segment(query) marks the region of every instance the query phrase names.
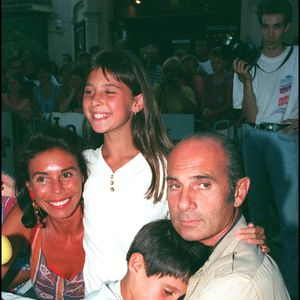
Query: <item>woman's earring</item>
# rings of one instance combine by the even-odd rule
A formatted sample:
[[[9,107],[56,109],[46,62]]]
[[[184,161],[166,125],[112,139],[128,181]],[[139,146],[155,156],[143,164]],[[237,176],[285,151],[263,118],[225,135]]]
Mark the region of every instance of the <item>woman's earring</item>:
[[[31,190],[29,193],[31,199],[33,203],[33,208],[37,223],[37,226],[41,228],[44,228],[45,226],[46,225],[42,222],[41,218],[40,209],[35,199],[34,199],[35,197],[33,192]]]
[[[37,224],[40,228],[41,222],[41,218],[39,210],[39,207],[35,200],[33,200],[33,208],[35,216],[37,221]]]

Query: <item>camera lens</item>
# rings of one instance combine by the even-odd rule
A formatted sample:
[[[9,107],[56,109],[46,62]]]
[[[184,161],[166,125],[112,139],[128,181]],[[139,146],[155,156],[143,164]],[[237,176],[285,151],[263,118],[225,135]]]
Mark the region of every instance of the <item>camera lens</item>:
[[[250,43],[246,43],[228,34],[227,34],[225,39],[223,43],[225,47],[225,50],[229,59],[233,60],[237,58],[244,60],[249,64],[252,65],[256,62],[260,54],[260,52],[254,45]]]

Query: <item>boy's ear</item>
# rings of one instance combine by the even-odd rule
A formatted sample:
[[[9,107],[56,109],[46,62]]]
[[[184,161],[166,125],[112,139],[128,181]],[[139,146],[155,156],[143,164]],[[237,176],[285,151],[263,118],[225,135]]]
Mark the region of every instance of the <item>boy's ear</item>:
[[[131,255],[131,256],[128,263],[128,268],[130,272],[137,273],[141,273],[139,272],[144,271],[145,264],[144,263],[144,259],[143,255],[137,252],[136,252]]]
[[[234,199],[234,206],[236,207],[240,207],[243,203],[245,199],[250,186],[250,180],[248,177],[244,177],[240,179],[239,179],[236,185]]]
[[[143,95],[141,92],[140,94],[134,97],[134,101],[132,109],[132,112],[136,114],[137,113],[143,109],[144,107],[144,102]]]

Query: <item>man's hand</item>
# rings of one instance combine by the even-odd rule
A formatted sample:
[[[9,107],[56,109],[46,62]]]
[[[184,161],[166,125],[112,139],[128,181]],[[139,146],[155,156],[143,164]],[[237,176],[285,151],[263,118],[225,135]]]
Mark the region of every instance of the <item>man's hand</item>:
[[[282,124],[287,123],[291,123],[290,125],[281,130],[280,129],[280,133],[288,134],[291,133],[298,133],[298,129],[299,125],[298,119],[288,119],[284,121],[283,120]]]
[[[249,71],[251,66],[245,61],[238,58],[233,61],[233,69],[235,73],[237,73],[242,81],[243,82],[251,82],[252,78],[250,73]]]

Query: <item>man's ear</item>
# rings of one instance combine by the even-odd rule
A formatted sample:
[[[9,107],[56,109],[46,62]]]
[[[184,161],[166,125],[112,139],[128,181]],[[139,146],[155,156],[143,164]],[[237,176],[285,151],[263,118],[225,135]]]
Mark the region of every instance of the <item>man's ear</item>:
[[[131,255],[131,256],[128,263],[128,267],[129,271],[135,273],[139,273],[142,271],[144,271],[145,265],[143,255],[140,253],[136,252]]]
[[[236,185],[234,197],[234,207],[240,207],[243,203],[245,199],[250,186],[250,180],[248,177],[244,177],[240,179],[239,179]]]
[[[132,112],[135,114],[142,110],[144,107],[144,102],[143,95],[141,92],[140,94],[134,97],[134,102],[132,108]]]
[[[285,26],[284,31],[284,33],[287,33],[289,31],[291,24],[291,22],[290,22]]]

